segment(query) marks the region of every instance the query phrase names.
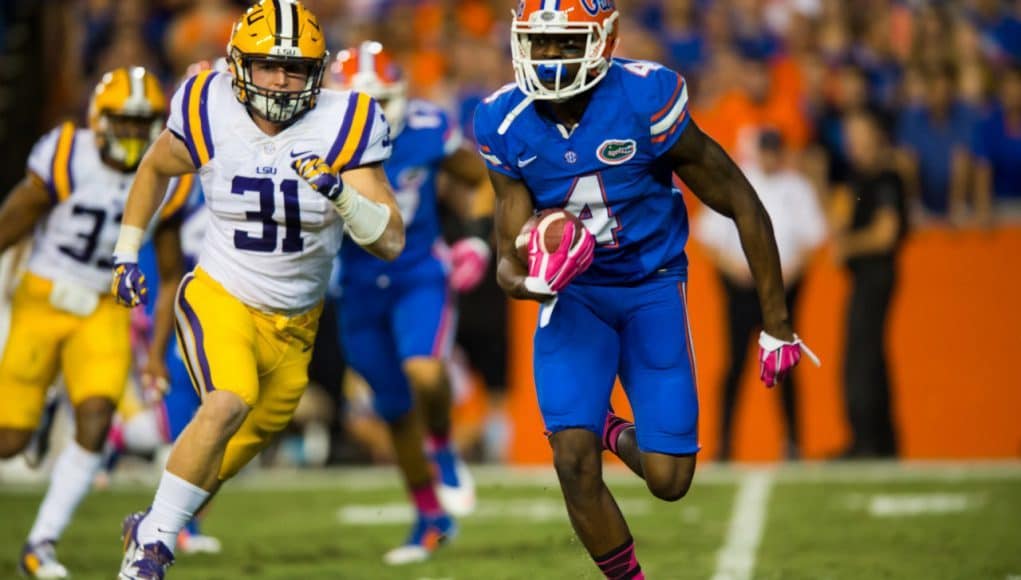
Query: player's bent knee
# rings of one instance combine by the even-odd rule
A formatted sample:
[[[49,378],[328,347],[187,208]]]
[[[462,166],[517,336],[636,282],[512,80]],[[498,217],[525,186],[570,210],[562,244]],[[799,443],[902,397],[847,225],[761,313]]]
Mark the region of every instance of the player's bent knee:
[[[216,391],[207,395],[196,413],[193,421],[203,429],[220,436],[227,438],[238,430],[251,409],[238,395],[225,391]]]
[[[93,452],[101,451],[106,441],[107,435],[111,426],[116,405],[114,401],[106,397],[90,397],[75,406],[76,428],[76,441],[83,449]]]
[[[690,488],[694,477],[695,461],[695,456],[672,456],[660,454],[648,454],[643,457],[643,467],[647,486],[651,493],[659,499],[670,502],[677,501],[684,497]]]
[[[0,428],[0,459],[8,459],[20,453],[27,445],[31,438],[33,431],[29,430],[6,428]]]
[[[659,480],[647,480],[647,486],[653,495],[659,499],[669,502],[674,502],[683,498],[687,493],[690,488],[692,481],[691,477],[685,478],[677,478],[665,481]]]
[[[442,388],[447,383],[447,377],[445,364],[441,359],[430,357],[416,357],[406,360],[403,366],[408,380],[417,392],[430,392]]]

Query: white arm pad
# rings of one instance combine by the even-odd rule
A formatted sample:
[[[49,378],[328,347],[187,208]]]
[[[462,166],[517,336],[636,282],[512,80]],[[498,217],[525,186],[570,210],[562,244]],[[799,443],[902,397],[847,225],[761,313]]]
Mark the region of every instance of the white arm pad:
[[[144,230],[135,226],[125,225],[121,225],[119,232],[119,236],[114,249],[114,254],[115,262],[119,263],[138,262],[138,253],[141,246],[144,235]]]
[[[337,200],[333,202],[336,210],[345,222],[349,236],[359,245],[364,246],[374,243],[382,236],[389,222],[390,216],[390,209],[387,205],[368,199],[348,184],[344,183],[343,189]]]

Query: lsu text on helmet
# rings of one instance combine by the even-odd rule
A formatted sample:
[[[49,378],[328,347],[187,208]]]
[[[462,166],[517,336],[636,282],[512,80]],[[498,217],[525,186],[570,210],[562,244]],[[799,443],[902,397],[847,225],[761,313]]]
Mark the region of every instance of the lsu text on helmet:
[[[105,74],[95,89],[90,101],[88,119],[90,128],[95,135],[100,154],[104,162],[120,170],[130,172],[136,169],[146,151],[159,135],[162,130],[167,109],[166,99],[158,79],[142,67],[117,68]]]
[[[355,47],[348,48],[339,52],[331,68],[329,84],[336,89],[353,90],[364,93],[378,101],[391,128],[391,134],[395,136],[403,129],[407,105],[407,85],[402,71],[392,56],[378,41],[366,41]]]
[[[233,87],[237,99],[255,114],[274,123],[288,123],[314,107],[322,84],[323,74],[328,56],[323,35],[316,17],[297,0],[261,0],[246,11],[235,24],[227,50],[229,64],[233,78]],[[304,77],[304,87],[293,91],[278,90],[257,86],[252,79],[252,63],[268,64],[282,67],[286,74]]]
[[[564,100],[591,89],[605,76],[618,41],[617,19],[619,15],[612,0],[521,0],[513,15],[511,41],[513,62],[517,85],[526,95],[539,100]],[[584,35],[585,43],[582,55],[574,58],[544,59],[532,58],[533,35]],[[573,78],[568,78],[571,65],[579,66]]]

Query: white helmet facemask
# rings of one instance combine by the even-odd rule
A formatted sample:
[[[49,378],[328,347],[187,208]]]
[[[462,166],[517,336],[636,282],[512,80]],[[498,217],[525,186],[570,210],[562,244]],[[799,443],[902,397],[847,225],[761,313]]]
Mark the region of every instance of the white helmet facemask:
[[[366,94],[380,103],[389,126],[391,137],[395,137],[401,132],[405,125],[407,108],[407,84],[403,80],[396,82],[384,83],[374,71],[357,72],[352,78],[350,87],[355,90]]]
[[[609,36],[612,32],[618,17],[617,12],[607,18],[604,25],[594,22],[570,22],[567,11],[541,10],[531,14],[527,22],[513,21],[511,39],[513,64],[518,87],[528,96],[535,100],[564,100],[591,89],[606,75],[610,64],[605,56]],[[586,35],[586,45],[583,57],[566,59],[534,59],[531,55],[531,36],[540,34],[561,35]],[[576,64],[580,65],[573,78],[568,78],[567,67]]]
[[[247,55],[232,47],[229,56],[232,62],[234,75],[233,88],[238,100],[250,107],[254,113],[267,120],[277,123],[287,123],[314,107],[315,100],[320,90],[322,76],[327,58],[319,59],[297,58],[293,57],[285,58],[263,55]],[[309,71],[304,88],[294,91],[283,91],[264,88],[255,84],[252,79],[251,64],[257,60],[293,62],[300,61],[307,63]]]

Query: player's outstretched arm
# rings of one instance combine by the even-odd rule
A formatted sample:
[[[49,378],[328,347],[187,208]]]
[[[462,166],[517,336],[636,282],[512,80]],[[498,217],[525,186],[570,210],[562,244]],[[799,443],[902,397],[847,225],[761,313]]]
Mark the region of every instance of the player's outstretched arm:
[[[45,215],[52,205],[51,198],[42,179],[34,173],[28,172],[24,178],[13,188],[0,207],[0,254],[15,244],[32,229],[41,217]]]
[[[111,290],[120,304],[131,307],[147,302],[147,290],[144,277],[138,267],[138,252],[142,244],[145,230],[159,207],[167,189],[168,180],[172,177],[194,172],[195,168],[185,144],[166,128],[149,149],[138,167],[127,199],[117,242],[114,251],[114,272]]]
[[[143,378],[153,382],[152,386],[164,393],[169,385],[169,376],[164,362],[171,333],[174,327],[174,306],[177,290],[185,271],[185,261],[181,245],[180,228],[182,219],[178,216],[167,221],[161,222],[154,233],[153,242],[156,254],[159,278],[159,282],[153,314],[153,329],[146,366],[143,372]]]
[[[186,145],[170,131],[165,129],[145,154],[135,174],[125,207],[121,228],[122,236],[126,228],[137,228],[142,231],[149,225],[167,190],[167,185],[170,177],[196,172]]]
[[[369,201],[386,207],[390,211],[383,232],[370,241],[358,241],[357,237],[352,236],[364,248],[377,257],[390,261],[396,259],[405,247],[405,233],[404,224],[391,187],[381,164],[375,163],[347,171],[342,174],[343,181],[350,187],[353,194],[363,197]],[[352,225],[349,219],[348,228],[353,234]]]
[[[754,190],[741,171],[722,148],[691,121],[683,130],[677,141],[665,155],[677,174],[690,188],[696,196],[714,210],[734,220],[738,229],[742,247],[754,278],[763,314],[764,331],[786,342],[794,339],[784,297],[784,289],[778,251],[770,219]]]
[[[550,299],[549,295],[530,292],[524,284],[528,275],[527,265],[520,259],[515,247],[515,239],[527,221],[532,216],[534,208],[530,193],[524,183],[494,171],[490,170],[489,174],[496,194],[494,212],[498,256],[497,281],[506,294],[512,298],[544,302]]]

